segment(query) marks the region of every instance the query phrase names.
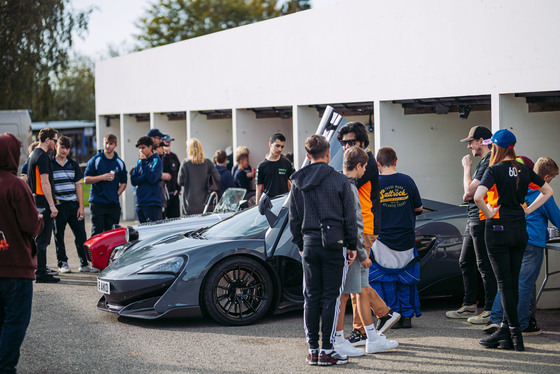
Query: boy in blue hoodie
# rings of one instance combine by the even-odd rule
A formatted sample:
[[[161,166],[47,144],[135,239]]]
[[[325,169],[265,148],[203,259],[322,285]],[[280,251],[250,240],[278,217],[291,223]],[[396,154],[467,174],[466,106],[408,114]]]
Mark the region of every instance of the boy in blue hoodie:
[[[526,217],[527,232],[529,237],[527,246],[524,253],[519,276],[519,286],[518,290],[519,296],[517,311],[520,325],[524,335],[537,335],[543,331],[538,327],[535,316],[536,305],[535,292],[535,284],[541,269],[548,233],[547,227],[550,220],[555,227],[560,227],[560,210],[552,197],[546,201],[542,206]],[[534,172],[549,183],[559,174],[559,167],[550,157],[540,157],[534,166]],[[498,292],[492,308],[490,321],[483,331],[490,334],[494,332],[502,319],[503,309]],[[538,190],[529,190],[524,201],[528,207],[539,194]]]
[[[136,147],[139,149],[140,157],[131,173],[131,184],[136,187],[136,210],[140,223],[157,221],[162,219],[161,178],[163,169],[163,165],[161,159],[153,150],[153,142],[151,138],[147,136],[143,136],[137,140]]]

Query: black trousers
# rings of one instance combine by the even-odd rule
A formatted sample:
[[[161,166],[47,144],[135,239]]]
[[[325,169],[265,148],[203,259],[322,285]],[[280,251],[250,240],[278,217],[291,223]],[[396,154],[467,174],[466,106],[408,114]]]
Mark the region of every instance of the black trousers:
[[[44,226],[40,234],[36,237],[37,255],[37,266],[36,275],[38,276],[45,275],[47,272],[46,268],[47,264],[46,251],[50,243],[54,225],[54,219],[50,217],[51,213],[50,208],[46,208],[43,212],[43,216]]]
[[[524,253],[528,240],[525,217],[521,217],[514,219],[495,219],[487,220],[485,233],[486,243],[492,267],[496,276],[504,313],[502,322],[504,322],[511,327],[519,327],[517,310],[518,298],[518,289],[519,275]]]
[[[75,237],[75,241],[74,241],[81,266],[86,266],[88,263],[84,247],[84,242],[86,241],[85,220],[78,220],[77,215],[79,205],[77,201],[64,201],[57,205],[58,213],[55,219],[55,241],[57,258],[59,267],[62,266],[62,262],[68,262],[64,240],[65,230],[67,224],[69,225]]]
[[[485,241],[485,221],[468,221],[465,229],[463,243],[459,260],[459,263],[462,274],[465,292],[463,301],[465,305],[471,305],[477,303],[478,293],[478,273],[480,272],[483,281],[485,296],[484,311],[491,311],[497,291],[497,283],[488,254]]]
[[[109,205],[100,203],[91,203],[90,206],[92,226],[92,237],[98,234],[112,229],[112,226],[119,223],[120,219],[121,210],[118,204],[113,205]]]
[[[165,218],[176,218],[180,217],[180,203],[179,194],[175,195],[170,195],[168,200],[167,201],[167,206],[165,210]]]
[[[345,258],[343,252],[327,250],[321,246],[319,238],[319,244],[305,242],[302,256],[304,283],[304,325],[310,349],[319,349],[319,329],[322,334],[322,349],[332,349],[343,283],[346,274],[345,267]]]

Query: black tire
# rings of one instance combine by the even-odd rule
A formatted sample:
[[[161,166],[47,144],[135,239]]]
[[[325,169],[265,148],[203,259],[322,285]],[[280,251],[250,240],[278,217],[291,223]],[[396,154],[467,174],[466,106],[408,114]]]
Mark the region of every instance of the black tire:
[[[219,263],[207,274],[204,284],[202,298],[205,310],[213,319],[222,324],[239,326],[251,324],[260,319],[266,314],[273,300],[273,283],[268,271],[256,260],[246,257],[233,256]]]

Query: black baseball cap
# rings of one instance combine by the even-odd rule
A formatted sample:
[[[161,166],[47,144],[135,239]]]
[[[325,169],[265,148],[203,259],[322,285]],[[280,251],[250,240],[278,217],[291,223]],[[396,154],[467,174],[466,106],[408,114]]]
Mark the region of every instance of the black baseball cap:
[[[159,129],[153,128],[155,129],[151,129],[147,132],[147,136],[152,137],[158,137],[163,138],[165,135]]]
[[[470,130],[467,138],[460,140],[460,142],[468,142],[477,139],[485,139],[483,140],[490,139],[492,136],[492,132],[487,128],[483,126],[478,125],[471,128]]]

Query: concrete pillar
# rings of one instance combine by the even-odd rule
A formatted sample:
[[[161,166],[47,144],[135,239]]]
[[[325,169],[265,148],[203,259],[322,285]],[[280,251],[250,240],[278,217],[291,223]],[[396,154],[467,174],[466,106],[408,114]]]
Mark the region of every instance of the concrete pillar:
[[[293,107],[293,126],[294,160],[294,165],[296,169],[302,168],[301,167],[306,158],[305,143],[306,138],[314,134],[317,128],[321,118],[319,116],[317,109],[307,106],[296,106]]]

